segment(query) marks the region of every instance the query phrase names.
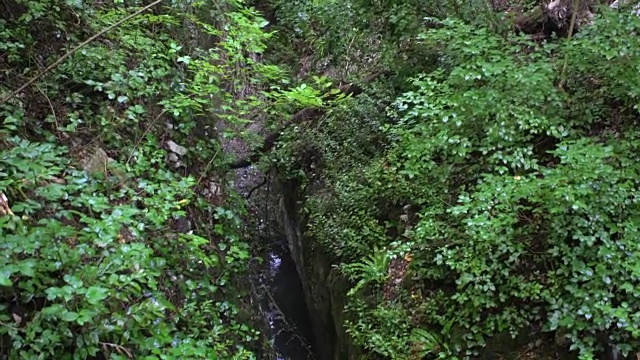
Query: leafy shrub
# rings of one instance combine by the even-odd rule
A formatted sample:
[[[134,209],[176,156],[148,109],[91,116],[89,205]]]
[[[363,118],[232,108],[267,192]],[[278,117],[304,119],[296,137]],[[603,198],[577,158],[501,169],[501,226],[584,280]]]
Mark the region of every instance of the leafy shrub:
[[[604,350],[603,338],[619,347],[624,355],[632,351],[638,338],[638,285],[632,260],[638,255],[637,239],[638,207],[637,157],[638,81],[636,36],[640,19],[630,14],[605,12],[575,40],[540,45],[520,37],[500,35],[450,19],[419,37],[424,46],[438,50],[439,69],[413,78],[411,90],[400,95],[388,113],[396,122],[382,125],[390,145],[368,163],[350,170],[329,167],[332,206],[319,205],[327,195],[321,194],[309,201],[310,232],[325,250],[347,264],[341,268],[362,289],[369,283],[367,300],[363,300],[364,292],[352,293],[349,308],[354,316],[347,328],[356,342],[393,359],[415,358],[416,349],[444,358],[479,356],[486,344],[506,333],[518,338],[524,333],[539,338],[550,332],[565,340],[581,359],[591,359]],[[381,256],[374,248],[383,248],[395,241],[410,244],[412,257],[403,291],[390,300],[383,299],[379,275],[386,272],[367,259]],[[416,221],[402,220],[402,207],[419,208]],[[419,324],[421,330],[414,334],[411,324]],[[562,89],[557,85],[566,76]]]
[[[212,313],[207,300],[221,284],[208,279],[211,270],[219,267],[218,257],[202,252],[196,238],[173,235],[166,225],[168,219],[184,213],[180,205],[192,199],[193,179],[181,179],[161,168],[152,179],[153,186],[141,184],[138,188],[117,188],[113,179],[99,180],[87,176],[84,172],[70,171],[65,149],[54,145],[14,139],[13,147],[3,153],[2,188],[6,189],[14,215],[0,217],[2,233],[2,293],[4,298],[1,333],[12,343],[11,358],[40,358],[44,355],[66,358],[88,358],[100,353],[113,358],[127,358],[134,354],[156,355],[160,358],[207,358],[232,351],[235,344],[227,342],[222,315],[233,310],[220,308],[220,314]],[[208,330],[196,330],[194,321],[202,321]],[[173,257],[186,260],[174,262]]]
[[[46,74],[34,64],[50,64],[83,40],[139,9],[139,2],[97,2],[17,1],[0,4],[8,15],[0,21],[0,62],[7,82],[0,85],[0,113],[4,121],[0,129],[0,193],[3,197],[0,227],[0,350],[7,359],[138,359],[253,359],[250,349],[259,334],[249,325],[244,278],[250,248],[240,237],[242,202],[232,194],[223,194],[212,200],[201,197],[201,180],[211,178],[212,168],[220,179],[227,159],[217,154],[222,150],[213,128],[222,120],[231,132],[262,104],[257,97],[239,97],[247,83],[258,88],[266,81],[281,81],[281,70],[253,60],[255,52],[262,52],[269,35],[263,31],[266,22],[256,11],[236,2],[174,2],[158,6],[119,26],[75,52]],[[189,147],[182,160],[191,166],[181,174],[169,164],[163,142],[169,138]],[[84,160],[104,148],[115,159],[100,158],[98,169],[83,169]],[[205,219],[188,231],[178,230],[174,222],[185,217]],[[35,84],[5,101],[3,97],[37,74]],[[212,9],[222,11],[209,16]]]

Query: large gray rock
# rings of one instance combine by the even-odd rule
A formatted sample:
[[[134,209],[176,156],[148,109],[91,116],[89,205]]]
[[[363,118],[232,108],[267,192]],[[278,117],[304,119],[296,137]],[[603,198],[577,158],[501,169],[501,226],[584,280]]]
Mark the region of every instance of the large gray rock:
[[[178,155],[183,156],[188,152],[188,149],[170,140],[166,143],[169,148],[170,151]]]

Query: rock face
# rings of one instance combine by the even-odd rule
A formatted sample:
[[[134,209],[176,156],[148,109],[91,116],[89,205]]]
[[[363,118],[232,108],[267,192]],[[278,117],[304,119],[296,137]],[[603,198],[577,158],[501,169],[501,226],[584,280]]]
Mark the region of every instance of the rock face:
[[[351,344],[343,326],[345,319],[343,309],[349,284],[332,265],[325,254],[315,246],[312,239],[305,238],[303,234],[306,220],[300,213],[299,188],[294,182],[281,183],[280,214],[281,220],[292,256],[297,268],[303,287],[310,316],[312,320],[318,352],[316,357],[320,360],[345,360],[361,358],[362,352]]]

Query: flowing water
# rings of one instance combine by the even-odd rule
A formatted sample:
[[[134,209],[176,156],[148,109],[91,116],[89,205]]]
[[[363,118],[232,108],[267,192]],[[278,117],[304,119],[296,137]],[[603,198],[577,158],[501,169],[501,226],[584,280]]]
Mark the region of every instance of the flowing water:
[[[260,244],[265,263],[257,267],[258,273],[253,280],[258,289],[261,313],[266,317],[266,323],[268,327],[269,339],[272,343],[272,350],[265,349],[267,353],[276,353],[265,358],[273,360],[311,360],[316,358],[314,354],[313,333],[311,322],[305,301],[305,296],[297,270],[284,238],[269,239],[268,244]],[[247,167],[235,170],[235,188],[245,197],[263,181],[264,175],[254,166]],[[238,138],[230,139],[221,139],[224,151],[241,158],[246,156],[251,152],[244,140]],[[253,200],[259,196],[257,191],[250,201],[250,208],[255,208],[254,216],[260,217],[260,229],[256,229],[256,233],[262,232],[269,222],[268,215],[257,209],[262,207]],[[251,125],[248,131],[264,135],[260,121]],[[220,133],[225,129],[225,125],[220,121],[216,126],[216,130]],[[268,194],[266,202],[270,202]]]
[[[260,281],[263,290],[262,294],[261,305],[263,312],[266,316],[275,352],[275,360],[308,360],[315,359],[314,352],[313,335],[311,323],[307,309],[302,285],[294,263],[283,241],[275,241],[269,246],[265,260],[264,268]]]

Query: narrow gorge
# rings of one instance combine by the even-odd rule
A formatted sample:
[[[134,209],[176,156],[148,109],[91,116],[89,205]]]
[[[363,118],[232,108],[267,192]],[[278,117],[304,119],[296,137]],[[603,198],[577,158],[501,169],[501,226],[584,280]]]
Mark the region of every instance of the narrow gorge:
[[[186,360],[640,360],[640,43],[640,5],[637,0],[63,0],[0,0],[0,360]]]

